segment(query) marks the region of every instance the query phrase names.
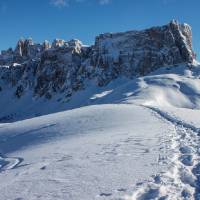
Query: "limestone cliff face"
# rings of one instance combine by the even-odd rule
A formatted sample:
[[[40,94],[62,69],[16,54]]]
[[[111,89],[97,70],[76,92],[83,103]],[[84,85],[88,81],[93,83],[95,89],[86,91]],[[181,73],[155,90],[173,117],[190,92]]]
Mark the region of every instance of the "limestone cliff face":
[[[144,75],[162,66],[167,66],[174,65],[179,63],[188,62],[192,62],[195,57],[192,48],[192,36],[191,29],[188,25],[184,24],[179,24],[175,21],[171,21],[168,25],[161,27],[155,27],[142,31],[131,31],[123,33],[103,34],[97,37],[93,49],[91,60],[91,65],[97,68],[101,71],[102,76],[98,77],[103,80],[99,82],[109,81],[120,74],[130,77],[137,75]]]
[[[114,79],[120,76],[125,76],[129,78],[147,74],[163,66],[172,66],[181,63],[192,63],[195,57],[192,47],[192,34],[190,26],[186,24],[180,24],[175,20],[166,25],[161,27],[155,27],[141,31],[130,31],[122,33],[110,33],[102,34],[96,37],[95,44],[91,46],[85,46],[78,40],[72,40],[67,42],[59,39],[54,40],[52,44],[46,41],[42,44],[35,44],[31,39],[23,40],[19,40],[15,50],[9,49],[0,53],[0,87],[2,92],[8,86],[15,89],[15,96],[19,98],[28,90],[32,91],[34,96],[41,97],[43,96],[49,99],[54,95],[58,93],[63,93],[63,97],[69,98],[75,92],[84,88],[84,82],[89,79],[94,79],[97,85],[102,86],[107,84]]]

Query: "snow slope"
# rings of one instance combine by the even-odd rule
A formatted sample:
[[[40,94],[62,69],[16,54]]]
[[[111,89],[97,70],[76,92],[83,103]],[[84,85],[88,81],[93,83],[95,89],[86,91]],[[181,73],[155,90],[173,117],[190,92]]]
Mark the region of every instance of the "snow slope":
[[[165,146],[164,140],[168,138],[167,132],[173,132],[173,128],[155,117],[146,109],[138,106],[130,105],[109,105],[91,106],[23,121],[2,125],[0,130],[1,140],[1,151],[5,155],[10,158],[16,157],[23,158],[23,162],[14,166],[12,170],[7,170],[9,165],[5,165],[0,176],[0,180],[5,180],[1,182],[0,191],[0,199],[13,199],[17,198],[28,199],[103,199],[112,199],[122,196],[127,193],[131,193],[133,184],[140,180],[147,179],[153,174],[159,171],[165,164],[157,158],[164,156]],[[160,130],[164,130],[161,134]]]
[[[68,199],[72,200],[113,199],[139,200],[158,199],[199,199],[200,189],[199,139],[200,127],[199,113],[200,103],[199,97],[200,93],[200,68],[197,63],[192,69],[182,65],[171,68],[163,68],[147,76],[130,80],[123,78],[114,81],[105,87],[99,88],[89,82],[87,89],[74,95],[71,101],[66,104],[43,101],[25,105],[24,102],[30,100],[27,96],[22,99],[21,105],[17,101],[17,106],[8,101],[9,107],[2,109],[5,115],[15,113],[14,122],[0,124],[0,199],[5,200],[11,199],[20,200],[50,199],[55,200]],[[43,114],[43,116],[31,118],[36,114]]]

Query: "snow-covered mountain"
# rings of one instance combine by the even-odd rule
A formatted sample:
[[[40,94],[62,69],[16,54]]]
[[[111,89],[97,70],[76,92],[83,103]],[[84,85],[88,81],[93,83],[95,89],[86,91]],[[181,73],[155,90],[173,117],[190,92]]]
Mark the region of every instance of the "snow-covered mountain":
[[[199,149],[200,139],[200,65],[195,59],[195,54],[192,49],[192,39],[191,28],[187,25],[173,21],[162,27],[156,27],[146,30],[112,34],[104,34],[97,37],[94,45],[90,47],[82,45],[80,41],[74,40],[67,42],[60,40],[55,40],[52,45],[46,41],[43,45],[35,44],[30,40],[20,40],[16,49],[2,52],[0,59],[1,66],[0,71],[1,76],[0,109],[1,122],[0,127],[0,200],[66,200],[162,200],[200,200],[200,153]]]
[[[14,104],[19,104],[29,97],[30,104],[32,105],[37,101],[48,99],[52,101],[65,102],[70,101],[71,98],[77,91],[84,90],[87,86],[88,81],[93,81],[93,84],[101,87],[106,85],[115,79],[120,77],[133,78],[138,76],[145,75],[163,66],[172,66],[183,63],[191,64],[195,60],[195,55],[192,49],[192,35],[190,26],[186,24],[180,24],[175,20],[166,25],[161,27],[155,27],[141,31],[132,31],[121,33],[107,33],[96,37],[95,44],[91,46],[85,46],[78,40],[72,40],[68,42],[57,39],[51,45],[46,41],[42,44],[37,44],[33,43],[32,39],[20,40],[17,44],[15,50],[10,49],[1,52],[0,59],[0,95],[3,102],[4,97],[7,104],[9,99],[15,102]],[[0,114],[2,120],[11,118],[15,114],[20,114],[9,110]],[[38,112],[34,114],[40,115]],[[0,105],[4,105],[2,102]]]

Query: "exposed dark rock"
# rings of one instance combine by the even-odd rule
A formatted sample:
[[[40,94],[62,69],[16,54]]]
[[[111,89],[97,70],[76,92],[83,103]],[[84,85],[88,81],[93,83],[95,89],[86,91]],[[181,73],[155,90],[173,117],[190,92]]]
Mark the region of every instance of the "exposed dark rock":
[[[24,89],[22,85],[18,86],[16,91],[15,94],[19,99],[22,95],[24,91]]]

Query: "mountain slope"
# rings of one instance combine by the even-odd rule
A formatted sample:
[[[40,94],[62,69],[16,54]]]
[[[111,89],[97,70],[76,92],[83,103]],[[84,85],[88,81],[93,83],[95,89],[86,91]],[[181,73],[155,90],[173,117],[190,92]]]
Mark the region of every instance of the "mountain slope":
[[[6,169],[11,165],[5,165],[2,169],[0,175],[2,182],[0,188],[0,198],[2,199],[70,199],[112,199],[132,192],[132,185],[142,179],[147,179],[153,174],[159,171],[164,164],[157,160],[159,155],[162,156],[160,149],[165,147],[160,130],[165,130],[165,138],[169,137],[167,132],[173,132],[173,128],[155,117],[145,109],[134,105],[109,105],[90,106],[60,113],[9,124],[5,124],[1,126],[0,136],[1,140],[1,150],[8,159],[19,157],[24,161],[15,166],[10,170]]]
[[[4,180],[0,187],[0,196],[2,200],[11,199],[97,199],[157,199],[161,198],[168,199],[199,199],[199,133],[200,121],[195,117],[199,115],[199,87],[200,66],[196,65],[192,68],[182,65],[174,68],[163,68],[149,75],[131,80],[125,79],[118,79],[104,87],[90,86],[87,90],[78,92],[74,97],[87,106],[57,113],[11,123],[5,123],[0,125],[1,168],[0,179]]]

